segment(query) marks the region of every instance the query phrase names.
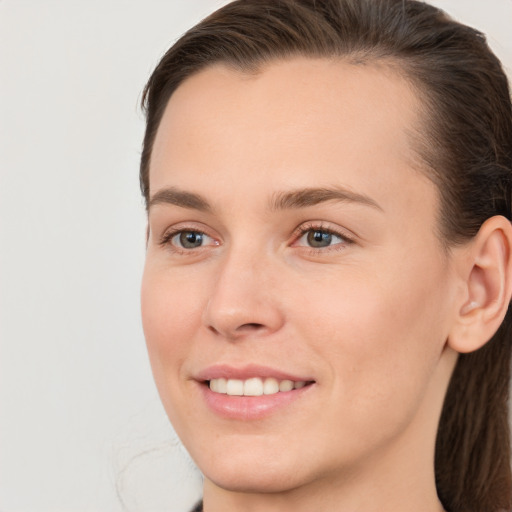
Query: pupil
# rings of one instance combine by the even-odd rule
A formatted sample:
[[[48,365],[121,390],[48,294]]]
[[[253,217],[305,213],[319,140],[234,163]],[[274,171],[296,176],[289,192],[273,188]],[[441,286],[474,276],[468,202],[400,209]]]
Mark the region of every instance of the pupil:
[[[193,248],[201,246],[202,242],[203,235],[201,233],[193,232],[184,232],[180,234],[180,241],[181,245],[185,248]]]
[[[332,241],[332,236],[330,233],[323,231],[311,231],[308,235],[307,239],[310,246],[315,247],[325,247],[330,245]]]

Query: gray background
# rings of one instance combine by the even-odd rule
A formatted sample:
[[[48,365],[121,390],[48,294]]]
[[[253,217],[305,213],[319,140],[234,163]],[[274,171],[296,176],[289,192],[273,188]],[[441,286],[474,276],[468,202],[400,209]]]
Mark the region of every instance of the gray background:
[[[115,512],[123,510],[119,494],[129,511],[186,511],[200,494],[200,477],[175,438],[154,389],[142,334],[139,310],[139,287],[144,255],[144,212],[138,189],[138,162],[144,122],[137,105],[144,83],[163,52],[181,33],[226,1],[200,0],[0,0],[0,512]],[[439,0],[435,2],[461,20],[483,30],[511,73],[512,67],[512,0]]]

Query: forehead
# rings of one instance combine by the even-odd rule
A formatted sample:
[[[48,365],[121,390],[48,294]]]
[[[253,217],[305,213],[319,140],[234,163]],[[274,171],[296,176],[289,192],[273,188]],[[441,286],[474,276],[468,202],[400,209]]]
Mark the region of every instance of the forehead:
[[[162,187],[176,184],[184,188],[195,188],[212,180],[224,180],[227,188],[239,181],[247,182],[256,177],[274,187],[312,185],[302,181],[313,180],[315,185],[328,185],[335,181],[368,194],[378,193],[402,180],[425,180],[421,173],[410,171],[419,165],[411,143],[413,133],[419,132],[421,124],[419,102],[411,85],[390,64],[353,64],[342,60],[296,58],[267,64],[258,73],[246,74],[222,65],[211,66],[187,79],[175,92],[167,105],[154,145],[150,173],[150,194]]]

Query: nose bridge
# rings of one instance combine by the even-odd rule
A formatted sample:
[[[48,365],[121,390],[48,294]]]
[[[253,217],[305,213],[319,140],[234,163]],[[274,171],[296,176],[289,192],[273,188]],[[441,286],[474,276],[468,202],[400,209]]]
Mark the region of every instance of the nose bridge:
[[[283,318],[278,302],[272,291],[272,287],[274,268],[271,257],[262,250],[258,250],[252,243],[234,245],[228,249],[219,264],[218,271],[204,314],[204,322],[206,326],[217,334],[233,340],[249,333],[260,334],[273,332],[281,326]]]

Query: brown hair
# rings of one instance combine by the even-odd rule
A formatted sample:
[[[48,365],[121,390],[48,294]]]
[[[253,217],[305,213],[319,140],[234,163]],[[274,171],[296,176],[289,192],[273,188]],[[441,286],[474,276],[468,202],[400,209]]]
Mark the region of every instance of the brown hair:
[[[149,197],[149,168],[153,143],[165,108],[172,93],[186,78],[212,64],[222,63],[247,72],[257,72],[266,62],[298,56],[348,59],[356,65],[380,61],[389,63],[411,82],[418,93],[424,112],[423,132],[415,137],[416,149],[430,177],[439,188],[441,200],[439,234],[447,248],[474,237],[484,221],[495,214],[511,218],[512,145],[512,109],[508,82],[499,61],[489,49],[482,33],[454,21],[441,11],[425,3],[411,0],[237,0],[220,9],[186,33],[163,57],[147,83],[142,101],[147,119],[140,170],[141,189],[147,204]],[[436,448],[435,470],[438,493],[445,508],[452,512],[512,510],[512,485],[508,404],[512,344],[511,317],[508,313],[503,325],[489,343],[475,353],[460,355],[448,389],[439,425]]]

